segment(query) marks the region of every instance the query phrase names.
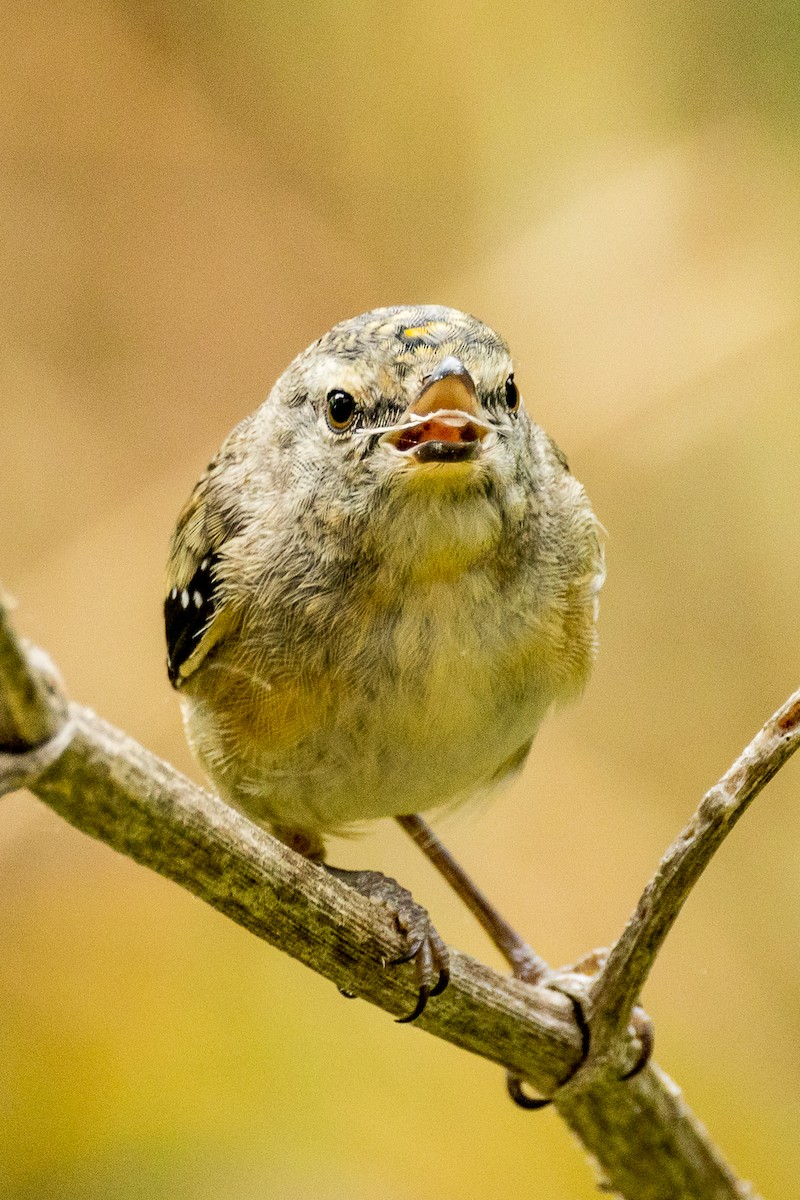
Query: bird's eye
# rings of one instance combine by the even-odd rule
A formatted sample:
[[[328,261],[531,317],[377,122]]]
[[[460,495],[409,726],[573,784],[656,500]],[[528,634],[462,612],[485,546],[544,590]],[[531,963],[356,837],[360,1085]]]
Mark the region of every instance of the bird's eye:
[[[512,372],[508,377],[505,383],[505,398],[508,411],[513,414],[518,411],[520,402],[520,397],[518,388],[514,380],[514,376]]]
[[[343,431],[351,425],[356,412],[356,403],[352,395],[340,389],[336,389],[328,392],[327,401],[328,405],[327,416],[329,425],[336,431]]]

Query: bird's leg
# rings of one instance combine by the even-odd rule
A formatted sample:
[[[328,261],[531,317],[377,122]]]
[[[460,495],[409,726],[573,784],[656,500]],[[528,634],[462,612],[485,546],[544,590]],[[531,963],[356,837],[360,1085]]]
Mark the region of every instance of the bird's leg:
[[[422,818],[417,815],[398,816],[396,820],[449,883],[474,915],[509,964],[515,977],[531,984],[546,984],[556,976],[549,966],[517,933],[464,871]],[[631,1025],[640,1042],[640,1054],[634,1066],[623,1078],[628,1079],[639,1073],[649,1061],[653,1046],[653,1025],[644,1010],[637,1006],[633,1012]],[[590,1048],[590,1025],[579,999],[565,991],[572,1004],[576,1022],[581,1036],[582,1052],[580,1060],[560,1086],[568,1082],[587,1059]],[[510,1072],[507,1077],[508,1089],[513,1100],[522,1107],[533,1109],[543,1107],[550,1103],[549,1099],[529,1097],[524,1091],[521,1079]]]
[[[484,894],[474,883],[422,818],[417,815],[398,816],[396,820],[444,877],[473,914],[511,967],[515,977],[532,984],[542,983],[551,973],[549,966],[520,936],[507,922]]]
[[[398,1019],[398,1023],[407,1023],[415,1020],[424,1010],[430,997],[438,996],[449,983],[449,954],[446,946],[431,922],[426,909],[415,901],[410,892],[395,881],[379,872],[366,870],[348,870],[323,864],[326,871],[363,895],[385,907],[392,915],[405,944],[404,952],[388,965],[396,965],[414,961],[418,990],[417,1004],[410,1013]]]

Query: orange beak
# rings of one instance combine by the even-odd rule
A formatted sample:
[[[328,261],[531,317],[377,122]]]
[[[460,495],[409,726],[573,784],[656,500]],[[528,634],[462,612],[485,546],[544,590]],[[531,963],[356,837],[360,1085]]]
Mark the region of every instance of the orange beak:
[[[403,415],[401,427],[385,435],[382,441],[420,462],[449,462],[468,461],[477,455],[482,440],[490,430],[482,411],[472,377],[458,358],[451,356],[444,359],[435,371],[425,382],[418,396]]]

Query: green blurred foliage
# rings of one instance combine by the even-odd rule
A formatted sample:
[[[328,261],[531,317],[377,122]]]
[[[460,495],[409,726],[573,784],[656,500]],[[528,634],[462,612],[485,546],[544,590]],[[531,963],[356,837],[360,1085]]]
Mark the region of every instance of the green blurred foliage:
[[[336,320],[378,304],[430,299],[475,310],[510,338],[527,405],[564,447],[610,533],[598,669],[581,705],[550,718],[521,781],[489,807],[443,820],[441,834],[508,915],[552,962],[568,961],[615,936],[662,851],[703,792],[798,681],[800,196],[798,6],[786,3],[442,4],[427,6],[72,0],[34,6],[7,0],[0,39],[0,390],[2,409],[3,584],[20,599],[20,624],[59,661],[72,693],[195,775],[163,669],[160,610],[164,550],[178,506],[229,427],[260,400],[289,358]],[[0,804],[0,1195],[1,1200],[318,1200],[418,1200],[523,1195],[568,1200],[596,1195],[590,1171],[555,1116],[521,1114],[506,1102],[500,1072],[355,1003],[169,885],[76,834],[26,795]],[[798,1179],[800,844],[797,764],[790,765],[759,800],[703,879],[666,947],[644,997],[657,1025],[658,1056],[734,1163],[766,1195],[792,1195]],[[394,872],[426,902],[449,940],[495,963],[478,930],[400,834],[384,823],[332,851],[336,861]]]

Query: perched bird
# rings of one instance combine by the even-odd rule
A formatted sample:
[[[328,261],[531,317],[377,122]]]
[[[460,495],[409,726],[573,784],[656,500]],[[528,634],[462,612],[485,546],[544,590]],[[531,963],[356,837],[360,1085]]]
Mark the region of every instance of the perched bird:
[[[594,658],[597,597],[604,575],[598,521],[563,455],[522,404],[508,347],[501,337],[475,318],[448,307],[381,308],[336,325],[292,362],[260,408],[235,428],[196,486],[178,521],[170,552],[165,610],[169,678],[180,693],[188,741],[223,798],[308,858],[324,860],[324,838],[372,817],[401,817],[461,803],[520,769],[547,708],[582,689]],[[447,983],[447,952],[423,909],[399,885],[376,872],[335,872],[352,885],[391,907],[418,970],[419,1001],[409,1020]]]

